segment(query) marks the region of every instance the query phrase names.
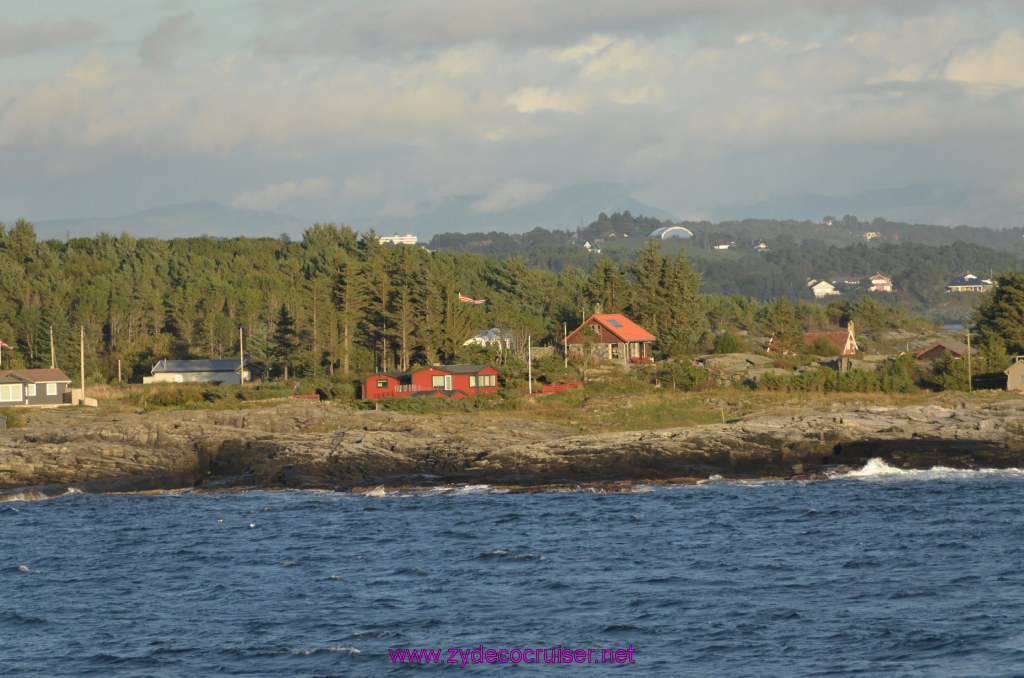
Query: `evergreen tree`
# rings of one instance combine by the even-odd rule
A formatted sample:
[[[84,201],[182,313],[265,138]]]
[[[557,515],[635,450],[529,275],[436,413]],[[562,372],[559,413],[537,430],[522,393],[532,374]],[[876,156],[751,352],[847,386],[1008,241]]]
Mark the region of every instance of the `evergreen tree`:
[[[1024,273],[1017,268],[997,276],[994,282],[994,288],[981,299],[973,316],[973,321],[985,346],[1001,343],[1008,355],[1024,355]]]
[[[792,306],[786,298],[782,298],[765,309],[768,314],[767,330],[771,337],[770,352],[782,355],[789,353],[799,353],[803,348],[803,330],[797,322]]]
[[[330,348],[331,361],[340,360],[342,372],[347,375],[351,372],[358,339],[358,328],[365,317],[367,305],[367,296],[360,263],[353,255],[338,262],[335,278],[335,284],[333,292],[333,300],[337,313],[337,336]]]
[[[622,313],[628,304],[630,289],[629,284],[619,266],[606,257],[603,257],[589,277],[586,288],[586,297],[591,306],[591,310],[599,305],[603,313]],[[582,322],[591,313],[587,312],[578,322]]]
[[[295,328],[295,323],[286,305],[282,304],[279,311],[275,328],[272,339],[272,349],[273,357],[282,368],[284,379],[288,380],[288,367],[294,363],[298,346],[297,334]]]

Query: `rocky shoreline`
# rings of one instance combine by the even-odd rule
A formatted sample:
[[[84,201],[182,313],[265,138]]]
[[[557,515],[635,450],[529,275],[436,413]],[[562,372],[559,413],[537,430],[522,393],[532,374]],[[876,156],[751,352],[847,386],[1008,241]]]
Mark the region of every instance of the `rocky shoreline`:
[[[613,488],[639,482],[698,482],[713,476],[740,479],[820,477],[827,472],[857,469],[876,457],[897,468],[1024,468],[1024,400],[1005,398],[903,407],[836,405],[772,415],[754,414],[732,423],[644,431],[579,435],[571,428],[481,413],[453,415],[414,415],[349,409],[329,403],[295,402],[274,407],[226,411],[189,411],[123,414],[69,410],[37,410],[25,415],[26,425],[0,432],[0,500],[48,497],[72,490],[87,492],[132,492],[187,489],[218,491],[237,489],[323,488],[358,491],[376,487],[433,486],[480,484],[526,490],[583,485]]]

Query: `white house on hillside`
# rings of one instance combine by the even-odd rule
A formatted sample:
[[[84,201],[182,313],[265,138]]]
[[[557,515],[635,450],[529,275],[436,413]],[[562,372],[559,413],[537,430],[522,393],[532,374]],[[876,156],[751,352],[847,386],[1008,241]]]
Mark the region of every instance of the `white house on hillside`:
[[[828,296],[841,294],[840,293],[833,284],[823,280],[818,281],[813,279],[808,282],[808,286],[811,290],[815,297],[819,299]]]

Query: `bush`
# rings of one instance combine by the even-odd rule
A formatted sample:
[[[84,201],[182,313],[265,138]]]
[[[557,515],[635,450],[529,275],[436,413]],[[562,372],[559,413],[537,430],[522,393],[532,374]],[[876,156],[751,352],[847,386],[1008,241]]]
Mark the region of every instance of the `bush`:
[[[719,354],[739,353],[744,351],[744,347],[738,338],[729,331],[724,331],[717,339],[714,346],[714,353]]]
[[[841,354],[841,350],[825,337],[818,337],[809,348],[811,353],[818,356],[838,356]]]
[[[760,378],[756,385],[757,389],[772,391],[834,392],[869,393],[873,392],[896,393],[905,393],[917,391],[917,387],[913,378],[911,361],[904,356],[882,364],[873,372],[857,369],[846,372],[838,372],[824,368],[814,368],[806,370],[801,373],[787,374],[767,373]]]
[[[703,369],[687,362],[665,361],[658,366],[657,377],[661,383],[674,389],[687,391],[696,389],[707,384],[709,380],[708,373]]]
[[[24,426],[25,422],[16,408],[2,408],[0,411],[0,417],[6,418],[6,428],[15,428]]]

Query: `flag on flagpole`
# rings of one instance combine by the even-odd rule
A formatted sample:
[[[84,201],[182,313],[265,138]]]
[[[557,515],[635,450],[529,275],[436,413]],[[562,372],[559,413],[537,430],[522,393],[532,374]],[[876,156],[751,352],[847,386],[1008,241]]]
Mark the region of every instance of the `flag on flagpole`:
[[[10,346],[1,340],[0,341],[0,348],[10,348]]]
[[[458,293],[459,301],[463,303],[471,303],[475,305],[481,305],[487,301],[484,299],[478,300],[468,296]]]

